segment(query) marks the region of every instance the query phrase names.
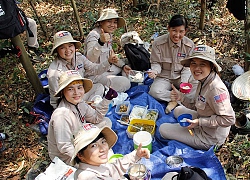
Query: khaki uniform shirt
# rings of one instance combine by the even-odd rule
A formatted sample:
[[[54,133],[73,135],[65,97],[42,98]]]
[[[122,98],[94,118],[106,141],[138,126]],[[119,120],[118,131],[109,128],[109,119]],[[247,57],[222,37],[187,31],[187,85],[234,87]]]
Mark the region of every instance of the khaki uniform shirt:
[[[58,84],[58,80],[61,74],[66,71],[69,70],[76,70],[80,73],[82,77],[88,78],[93,77],[93,75],[101,74],[109,69],[110,65],[108,61],[104,61],[100,64],[93,63],[86,58],[85,56],[78,52],[76,54],[76,59],[75,57],[72,61],[72,65],[68,65],[66,60],[63,59],[58,57],[54,60],[53,60],[48,69],[47,75],[48,79],[50,97],[50,101],[51,105],[55,108],[57,107],[57,101],[58,97],[54,97],[55,92],[57,91],[59,86]]]
[[[204,142],[208,142],[211,144],[216,144],[220,145],[224,143],[225,140],[229,133],[231,125],[235,124],[235,114],[230,102],[230,98],[228,90],[225,85],[220,78],[215,72],[212,72],[205,81],[204,84],[199,83],[195,97],[196,101],[195,103],[195,107],[189,107],[188,99],[182,99],[183,104],[187,107],[192,108],[197,111],[198,115],[199,122],[199,126],[196,128],[199,128],[197,135],[201,139],[205,138]]]
[[[123,179],[122,177],[126,172],[130,166],[137,162],[140,159],[137,155],[136,157],[136,152],[134,149],[134,151],[126,155],[122,158],[117,159],[114,163],[109,163],[103,164],[99,166],[95,166],[83,163],[79,163],[79,167],[75,173],[74,175],[74,179],[77,180],[95,180],[99,179],[106,180],[118,180]]]
[[[176,79],[181,78],[181,82],[188,82],[188,80],[191,74],[189,67],[183,67],[180,63],[181,60],[191,55],[194,45],[193,41],[188,38],[185,35],[183,38],[179,43],[175,44],[170,40],[169,34],[165,34],[155,39],[152,45],[152,50],[150,59],[151,63],[151,69],[155,71],[157,75],[156,79],[157,78],[172,79]]]
[[[82,102],[77,105],[78,109],[77,110],[76,106],[68,102],[64,99],[60,102],[59,106],[55,110],[52,115],[49,124],[47,140],[48,138],[48,150],[51,161],[56,156],[66,163],[66,164],[70,164],[71,157],[73,156],[74,151],[74,147],[72,141],[73,134],[77,133],[85,122],[96,124],[101,124],[105,125],[104,121],[106,121],[104,117],[108,110],[108,106],[111,101],[104,98],[96,107],[96,110],[95,110],[84,102]]]
[[[112,34],[110,34],[111,37],[110,42],[106,43],[102,46],[98,43],[98,39],[100,38],[101,29],[97,27],[98,28],[94,28],[88,35],[85,40],[85,44],[84,53],[87,58],[91,61],[95,63],[101,63],[108,60],[109,56],[110,56],[110,52],[112,49]],[[110,71],[112,71],[115,73],[119,72],[121,71],[121,67],[125,64],[122,60],[119,60],[117,64],[111,66]]]

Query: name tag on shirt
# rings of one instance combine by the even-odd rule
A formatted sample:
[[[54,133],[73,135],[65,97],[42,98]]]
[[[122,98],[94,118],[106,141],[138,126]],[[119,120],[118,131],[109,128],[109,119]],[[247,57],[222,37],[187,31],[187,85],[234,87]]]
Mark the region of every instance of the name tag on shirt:
[[[206,101],[205,97],[204,97],[200,95],[198,98],[198,101],[200,101],[204,103],[206,102]]]
[[[178,52],[177,57],[181,57],[185,58],[186,56],[186,54],[184,53],[179,53]]]
[[[83,64],[81,64],[77,66],[76,69],[77,70],[83,68]]]

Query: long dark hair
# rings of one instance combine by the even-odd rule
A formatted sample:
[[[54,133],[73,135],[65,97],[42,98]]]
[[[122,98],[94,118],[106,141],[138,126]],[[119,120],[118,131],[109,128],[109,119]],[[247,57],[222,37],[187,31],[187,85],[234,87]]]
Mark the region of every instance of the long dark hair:
[[[174,15],[171,19],[168,25],[169,28],[172,27],[182,26],[182,24],[185,28],[186,30],[188,27],[188,23],[185,17],[181,15]]]

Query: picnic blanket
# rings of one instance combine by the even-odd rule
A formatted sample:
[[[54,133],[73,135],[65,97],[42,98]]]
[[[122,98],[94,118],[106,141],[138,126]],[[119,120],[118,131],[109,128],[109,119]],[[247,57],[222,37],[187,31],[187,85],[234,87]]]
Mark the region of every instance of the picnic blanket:
[[[182,166],[193,166],[198,167],[204,170],[209,177],[214,180],[226,180],[225,174],[220,162],[214,153],[213,148],[212,148],[207,151],[200,150],[196,150],[182,143],[178,142],[174,140],[166,140],[161,137],[158,129],[161,124],[166,122],[171,123],[177,123],[177,121],[174,117],[172,112],[169,114],[165,114],[165,110],[166,104],[163,102],[159,102],[152,97],[148,93],[149,89],[149,85],[139,85],[131,88],[126,92],[128,95],[128,99],[131,104],[131,110],[134,105],[148,106],[149,109],[156,109],[160,112],[156,123],[156,127],[155,134],[153,138],[152,146],[152,153],[150,159],[142,159],[141,161],[151,172],[151,180],[161,180],[164,175],[168,172],[175,171],[180,171],[180,167],[171,167],[166,164],[166,158],[172,155],[178,155],[182,157],[184,161]],[[113,149],[114,153],[127,154],[134,150],[134,146],[133,139],[129,138],[126,132],[127,126],[121,124],[116,120],[120,119],[120,115],[115,113],[115,106],[110,108],[106,116],[110,118],[112,122],[112,129],[116,132],[118,136],[118,140]]]

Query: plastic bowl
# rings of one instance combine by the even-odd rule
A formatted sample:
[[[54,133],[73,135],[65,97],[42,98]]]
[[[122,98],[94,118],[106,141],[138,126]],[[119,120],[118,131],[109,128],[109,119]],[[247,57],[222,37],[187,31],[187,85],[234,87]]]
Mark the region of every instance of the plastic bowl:
[[[144,80],[144,73],[140,71],[132,70],[131,71],[130,69],[129,74],[128,76],[131,82],[140,83],[142,83]]]
[[[189,94],[192,88],[192,84],[188,83],[181,83],[180,86],[180,90],[181,92],[187,94],[188,92]]]
[[[186,122],[186,119],[188,119],[192,120],[192,115],[190,114],[184,114],[180,115],[177,119],[180,125],[184,127],[191,125],[190,124],[189,122]]]
[[[121,158],[124,156],[121,154],[114,154],[109,158],[108,162],[111,163],[115,162],[116,159]]]

